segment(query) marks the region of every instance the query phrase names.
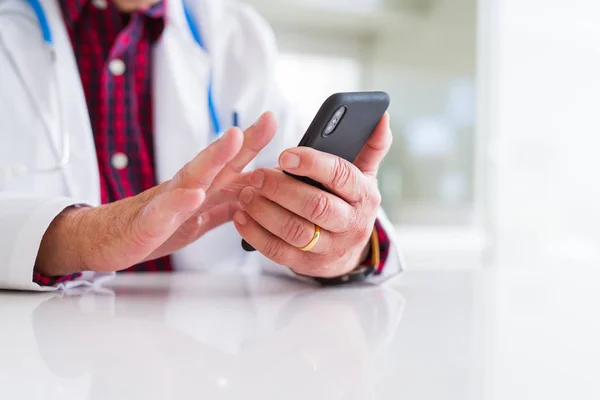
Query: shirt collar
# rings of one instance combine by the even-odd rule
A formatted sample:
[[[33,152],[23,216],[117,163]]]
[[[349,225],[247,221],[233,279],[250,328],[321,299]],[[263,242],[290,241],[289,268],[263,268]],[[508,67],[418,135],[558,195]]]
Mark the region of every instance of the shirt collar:
[[[165,24],[166,4],[165,4],[167,0],[161,0],[156,3],[150,7],[144,10],[138,11],[147,17],[146,18],[150,21],[146,21],[146,25],[151,43],[155,43],[162,34]]]
[[[84,7],[89,0],[60,0],[60,2],[66,24],[71,28],[75,25],[79,18]],[[157,19],[164,18],[166,10],[166,0],[161,0],[146,9],[138,11],[139,12],[153,19]],[[112,0],[95,0],[99,3],[105,3],[112,2]]]
[[[158,2],[154,4],[150,7],[144,10],[139,11],[150,18],[158,19],[159,18],[164,18],[166,13],[166,1],[168,0],[159,0]]]

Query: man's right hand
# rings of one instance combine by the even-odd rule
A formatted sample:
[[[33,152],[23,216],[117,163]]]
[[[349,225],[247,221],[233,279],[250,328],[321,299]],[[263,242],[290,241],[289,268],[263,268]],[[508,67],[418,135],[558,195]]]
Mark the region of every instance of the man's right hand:
[[[36,261],[35,271],[47,276],[64,275],[85,270],[106,272],[122,270],[141,262],[165,256],[191,243],[212,229],[230,220],[239,207],[239,192],[249,184],[249,174],[242,171],[272,139],[276,130],[276,121],[272,113],[264,113],[256,124],[247,129],[244,133],[238,128],[230,128],[224,136],[201,152],[171,179],[136,196],[98,207],[69,208],[56,217],[44,234]]]

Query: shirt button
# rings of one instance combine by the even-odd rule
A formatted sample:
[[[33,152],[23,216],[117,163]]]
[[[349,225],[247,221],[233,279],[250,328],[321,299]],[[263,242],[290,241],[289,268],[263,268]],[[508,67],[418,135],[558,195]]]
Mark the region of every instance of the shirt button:
[[[92,0],[92,4],[98,9],[103,10],[107,8],[107,1],[105,0]]]
[[[125,63],[120,59],[117,58],[112,60],[109,63],[109,69],[112,75],[115,76],[122,76],[126,69]]]
[[[124,169],[128,166],[128,162],[129,162],[128,158],[124,153],[116,152],[111,158],[111,164],[115,169],[120,170]]]

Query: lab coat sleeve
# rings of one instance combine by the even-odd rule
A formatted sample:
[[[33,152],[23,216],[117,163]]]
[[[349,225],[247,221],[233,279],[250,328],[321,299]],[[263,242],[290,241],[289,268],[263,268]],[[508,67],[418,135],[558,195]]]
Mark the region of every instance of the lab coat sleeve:
[[[77,204],[73,199],[65,198],[43,198],[12,192],[0,192],[0,289],[36,291],[52,291],[86,285],[93,285],[98,284],[113,274],[97,274],[89,272],[83,273],[81,277],[75,280],[58,284],[54,286],[41,286],[33,282],[34,265],[43,235],[54,218],[67,207]]]
[[[244,27],[246,44],[245,48],[252,49],[252,54],[246,54],[244,59],[254,65],[250,68],[260,72],[253,75],[254,80],[258,79],[261,84],[254,83],[254,87],[258,88],[251,102],[259,107],[253,112],[256,118],[263,110],[270,110],[276,114],[278,122],[278,131],[274,139],[258,157],[255,166],[260,167],[272,167],[277,165],[280,152],[285,149],[296,146],[305,131],[295,116],[293,107],[281,92],[277,84],[275,69],[277,57],[277,51],[276,42],[272,31],[265,20],[252,8],[244,5],[239,8],[240,24]],[[371,277],[369,282],[380,283],[400,273],[404,268],[404,259],[396,237],[394,228],[382,209],[379,210],[378,219],[385,230],[391,242],[391,247],[383,271],[380,275]],[[274,268],[293,276],[298,276],[286,268],[277,266]],[[271,263],[265,262],[265,268],[271,268]]]

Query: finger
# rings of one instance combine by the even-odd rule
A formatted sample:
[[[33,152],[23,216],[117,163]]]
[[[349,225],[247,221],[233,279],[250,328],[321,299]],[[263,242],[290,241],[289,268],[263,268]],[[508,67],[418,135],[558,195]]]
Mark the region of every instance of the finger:
[[[243,133],[238,127],[232,127],[223,136],[201,152],[191,161],[182,168],[171,181],[167,187],[168,189],[179,188],[208,190],[214,179],[224,166],[238,154],[241,148],[243,141]]]
[[[244,188],[250,185],[251,172],[246,172],[234,177],[214,190],[210,189],[207,193],[206,199],[203,203],[198,213],[200,214],[205,211],[222,204],[233,202],[238,202],[240,193]]]
[[[239,204],[230,203],[219,206],[201,215],[195,215],[184,221],[170,237],[143,260],[146,261],[153,260],[170,254],[184,247],[198,239],[209,231],[227,222],[231,221],[233,214],[240,209]]]
[[[269,232],[283,240],[287,243],[297,248],[301,248],[307,246],[312,240],[315,234],[315,224],[295,214],[264,197],[260,195],[256,189],[249,187],[241,191],[240,200],[241,206],[250,217]],[[321,230],[318,243],[309,251],[313,253],[325,253],[332,245],[332,234],[325,230]]]
[[[258,251],[266,257],[278,264],[293,268],[298,265],[302,265],[309,262],[309,257],[312,253],[303,252],[277,237],[261,226],[255,221],[244,211],[239,211],[234,214],[234,225],[243,238]]]
[[[295,214],[313,223],[330,232],[339,233],[347,232],[349,225],[353,223],[355,218],[355,213],[351,205],[338,197],[293,178],[280,171],[273,169],[260,169],[253,172],[251,179],[252,186],[257,189],[260,194],[275,203]]]
[[[239,211],[235,213],[233,218],[236,229],[245,240],[262,254],[271,260],[276,263],[290,268],[297,273],[305,276],[322,277],[335,277],[343,274],[345,272],[339,270],[340,266],[330,262],[325,262],[322,255],[309,252],[304,252],[294,247],[270,232],[260,225],[248,214],[244,211]]]
[[[369,193],[372,189],[369,181],[358,168],[351,163],[339,157],[307,147],[298,147],[284,151],[280,157],[280,165],[286,171],[293,174],[310,178],[320,183],[333,193],[342,198],[351,204],[355,204],[361,202]]]
[[[234,214],[241,209],[240,203],[226,203],[218,206],[202,214],[199,221],[200,227],[196,236],[193,240],[195,240],[212,230],[232,220]]]
[[[148,248],[154,248],[161,244],[175,232],[193,210],[197,209],[201,205],[205,198],[205,192],[201,189],[175,189],[158,195],[148,204],[143,209],[138,218],[135,219],[132,227],[134,239],[142,243]]]
[[[354,162],[355,166],[366,175],[373,177],[377,177],[377,172],[382,161],[391,147],[393,139],[389,124],[389,116],[386,112],[384,115]]]
[[[226,166],[218,175],[215,179],[216,184],[226,181],[234,174],[239,174],[259,153],[264,147],[268,145],[274,136],[277,129],[277,122],[273,113],[269,112],[264,112],[256,123],[244,131],[244,139],[242,148],[239,152]]]
[[[273,138],[277,128],[277,123],[273,114],[269,112],[265,112],[258,120],[255,124],[247,129],[244,133],[244,142],[242,147],[238,154],[220,171],[213,181],[211,187],[207,192],[207,198],[202,207],[201,211],[207,210],[218,205],[238,200],[241,190],[245,187],[249,186],[250,173],[240,173]]]

